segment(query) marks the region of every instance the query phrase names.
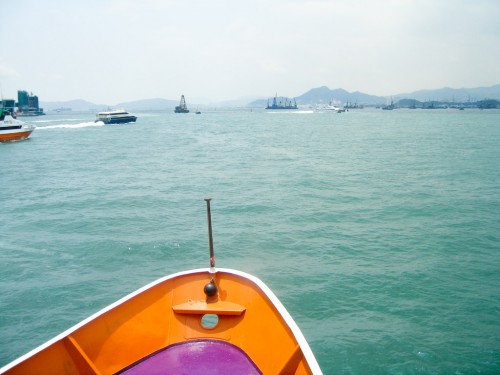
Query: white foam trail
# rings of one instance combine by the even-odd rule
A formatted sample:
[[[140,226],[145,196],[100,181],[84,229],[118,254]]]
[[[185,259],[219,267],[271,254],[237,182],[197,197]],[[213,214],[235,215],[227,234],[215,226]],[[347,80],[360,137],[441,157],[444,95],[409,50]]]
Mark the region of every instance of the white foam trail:
[[[37,120],[31,121],[29,122],[36,123],[44,123],[55,122],[72,121],[76,121],[79,119],[75,119],[67,118],[66,119],[48,120]]]
[[[68,128],[73,129],[89,127],[99,127],[104,126],[104,122],[98,121],[100,122],[87,122],[75,124],[70,124],[52,125],[41,127],[37,127],[37,130],[51,129]]]

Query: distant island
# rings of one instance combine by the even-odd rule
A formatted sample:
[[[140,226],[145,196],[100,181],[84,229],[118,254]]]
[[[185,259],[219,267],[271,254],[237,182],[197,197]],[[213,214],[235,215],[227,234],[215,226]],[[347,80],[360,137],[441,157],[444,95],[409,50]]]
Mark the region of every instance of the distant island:
[[[500,83],[491,87],[465,88],[460,89],[444,88],[433,90],[421,90],[410,93],[397,94],[387,97],[367,94],[358,91],[349,92],[341,88],[331,89],[325,86],[311,89],[303,94],[292,99],[299,107],[312,106],[334,102],[339,106],[358,107],[370,107],[384,106],[394,101],[394,108],[434,108],[455,107],[500,108]],[[132,111],[145,110],[173,110],[179,101],[159,98],[118,103],[113,105],[105,104],[95,104],[81,99],[77,100],[52,102],[41,101],[45,111],[56,111],[62,108],[75,111],[92,111],[96,112],[112,108],[125,108]],[[268,96],[248,102],[240,100],[230,100],[222,102],[210,103],[211,107],[230,107],[266,108]],[[192,103],[196,106],[207,107],[201,103]]]
[[[429,108],[433,107],[437,108],[455,106],[475,107],[486,108],[495,108],[500,107],[500,84],[484,88],[459,89],[445,88],[434,90],[422,90],[410,93],[398,94],[387,97],[371,95],[360,92],[349,92],[341,88],[332,90],[325,86],[312,89],[298,97],[294,98],[299,106],[313,106],[318,104],[335,102],[338,106],[363,106],[382,107],[390,102],[394,102],[394,108],[409,108],[415,106],[415,108]],[[267,99],[260,99],[250,103],[248,106],[257,108],[266,106]]]
[[[152,99],[149,99],[120,103],[114,105],[104,104],[97,104],[81,99],[66,101],[48,102],[44,101],[42,102],[46,111],[53,111],[58,112],[62,107],[66,110],[79,111],[88,111],[95,112],[104,111],[113,108],[124,108],[131,111],[144,110],[168,110],[175,107],[178,103],[178,101],[156,98]]]

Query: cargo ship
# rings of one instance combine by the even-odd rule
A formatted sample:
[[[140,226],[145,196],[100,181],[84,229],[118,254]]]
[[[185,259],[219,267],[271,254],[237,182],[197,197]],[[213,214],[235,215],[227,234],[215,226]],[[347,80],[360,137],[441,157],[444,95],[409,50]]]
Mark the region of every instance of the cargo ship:
[[[298,109],[295,98],[294,100],[284,97],[280,97],[278,98],[276,94],[275,96],[272,100],[272,104],[271,105],[268,98],[268,100],[266,108],[268,110],[283,110],[281,109],[289,110]]]

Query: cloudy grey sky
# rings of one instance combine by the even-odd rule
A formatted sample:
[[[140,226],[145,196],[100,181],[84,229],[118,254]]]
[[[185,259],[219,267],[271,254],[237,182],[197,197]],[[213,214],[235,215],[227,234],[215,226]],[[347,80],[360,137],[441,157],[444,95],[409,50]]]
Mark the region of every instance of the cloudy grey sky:
[[[322,86],[385,96],[423,89],[489,86],[500,83],[500,0],[171,0],[0,0],[0,82],[3,98],[16,97],[18,88],[31,91],[45,101],[84,99],[97,103],[114,104],[124,101],[153,98],[177,99],[184,93],[191,101],[203,98],[214,101],[230,99],[272,96],[276,93],[290,97],[298,96],[312,88]]]

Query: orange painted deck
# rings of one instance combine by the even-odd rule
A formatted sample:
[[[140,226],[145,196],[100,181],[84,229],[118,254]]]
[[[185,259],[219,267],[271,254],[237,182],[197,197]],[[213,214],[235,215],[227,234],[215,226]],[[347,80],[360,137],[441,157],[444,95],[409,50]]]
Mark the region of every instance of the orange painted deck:
[[[210,280],[209,270],[196,270],[170,276],[153,283],[124,298],[19,359],[1,369],[2,374],[35,374],[50,373],[73,374],[113,374],[160,350],[176,343],[209,340],[230,343],[243,351],[263,374],[321,374],[320,368],[300,330],[273,293],[260,280],[241,272],[229,270],[219,270],[214,274],[218,292],[218,301],[207,303],[203,288]],[[213,328],[205,328],[201,318],[206,314],[215,319]]]

